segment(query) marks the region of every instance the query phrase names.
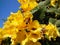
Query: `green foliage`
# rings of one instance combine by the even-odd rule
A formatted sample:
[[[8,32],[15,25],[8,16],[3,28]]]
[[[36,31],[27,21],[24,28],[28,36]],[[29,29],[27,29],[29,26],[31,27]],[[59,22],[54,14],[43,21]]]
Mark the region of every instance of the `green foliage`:
[[[56,24],[57,27],[60,27],[60,20],[57,20],[55,24]]]
[[[47,0],[39,2],[38,6],[36,6],[32,11],[31,9],[31,13],[32,13],[34,17],[33,20],[37,19],[39,22],[43,24],[43,23],[48,24],[50,22],[54,24],[55,24],[55,21],[60,20],[60,7],[57,5],[59,5],[59,1],[58,3],[57,1],[55,7],[51,6],[50,3],[51,0]]]
[[[39,40],[37,41],[42,43],[42,45],[60,45],[60,38],[58,37],[57,36],[56,40],[51,39],[51,41],[46,38],[42,39],[43,40]]]
[[[57,20],[53,18],[49,18],[49,22],[52,22],[50,23],[55,24]]]
[[[36,7],[32,10],[31,9],[31,13],[32,13],[34,17],[33,16],[33,20],[37,20],[42,24],[46,24],[51,23],[57,26],[57,27],[60,33],[60,0],[58,0],[58,3],[57,1],[55,7],[51,6],[50,3],[51,0],[46,0],[44,1],[39,2],[38,6]],[[59,42],[60,38],[57,37],[55,41],[53,40],[49,41],[48,39],[45,39],[38,41],[42,43],[42,45],[60,45],[60,40]]]
[[[4,39],[3,39],[1,43],[1,45],[11,45],[11,39],[12,38],[8,37]]]

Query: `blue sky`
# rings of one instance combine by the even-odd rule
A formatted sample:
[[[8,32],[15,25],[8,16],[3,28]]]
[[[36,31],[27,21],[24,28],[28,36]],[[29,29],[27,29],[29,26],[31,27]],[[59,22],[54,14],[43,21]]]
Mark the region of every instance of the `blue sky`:
[[[18,10],[20,5],[17,0],[0,0],[0,27],[3,27],[3,22],[5,21],[1,20],[1,18],[6,19],[10,14],[10,12],[17,12],[17,10]]]

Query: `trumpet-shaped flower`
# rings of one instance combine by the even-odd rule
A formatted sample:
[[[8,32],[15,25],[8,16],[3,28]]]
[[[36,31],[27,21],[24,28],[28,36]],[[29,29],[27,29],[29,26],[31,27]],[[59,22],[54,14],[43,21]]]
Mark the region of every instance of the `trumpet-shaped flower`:
[[[50,38],[55,38],[60,35],[56,26],[50,23],[45,27],[45,33],[48,37],[50,41],[52,39]]]
[[[57,0],[51,0],[51,5],[55,7],[56,1],[59,1]]]
[[[41,43],[39,42],[33,42],[29,40],[28,43],[27,41],[25,45],[41,45]]]
[[[22,5],[19,7],[23,9],[23,11],[27,11],[31,10],[39,4],[35,1],[37,0],[18,0],[18,2]]]

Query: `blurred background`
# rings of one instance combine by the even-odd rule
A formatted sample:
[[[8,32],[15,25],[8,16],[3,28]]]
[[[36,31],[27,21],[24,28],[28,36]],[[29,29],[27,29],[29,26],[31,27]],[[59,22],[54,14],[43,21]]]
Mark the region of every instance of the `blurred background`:
[[[0,27],[3,27],[4,20],[1,20],[1,19],[5,19],[9,16],[11,12],[16,12],[19,8],[20,5],[17,0],[0,0],[0,22]]]

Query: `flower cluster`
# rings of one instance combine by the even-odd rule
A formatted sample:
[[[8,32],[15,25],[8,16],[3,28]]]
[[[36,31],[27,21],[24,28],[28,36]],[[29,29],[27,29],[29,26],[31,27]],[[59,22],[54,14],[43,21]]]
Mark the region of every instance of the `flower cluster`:
[[[0,45],[2,45],[6,44],[1,41],[4,40],[6,37],[10,37],[11,39],[11,44],[9,45],[43,45],[39,42],[37,41],[43,39],[45,38],[48,38],[50,41],[52,37],[54,39],[58,36],[60,36],[59,32],[56,26],[56,25],[53,24],[49,22],[49,24],[45,25],[47,24],[40,24],[38,20],[36,19],[37,20],[33,20],[33,16],[34,17],[32,13],[29,11],[31,10],[37,6],[39,4],[35,1],[37,0],[19,0],[17,1],[21,4],[20,8],[23,10],[19,10],[15,13],[12,12],[5,22],[4,23],[3,27],[1,28],[0,29]],[[52,5],[54,6],[53,3]],[[8,45],[7,43],[6,45]],[[42,21],[43,21],[43,20],[42,19]]]

